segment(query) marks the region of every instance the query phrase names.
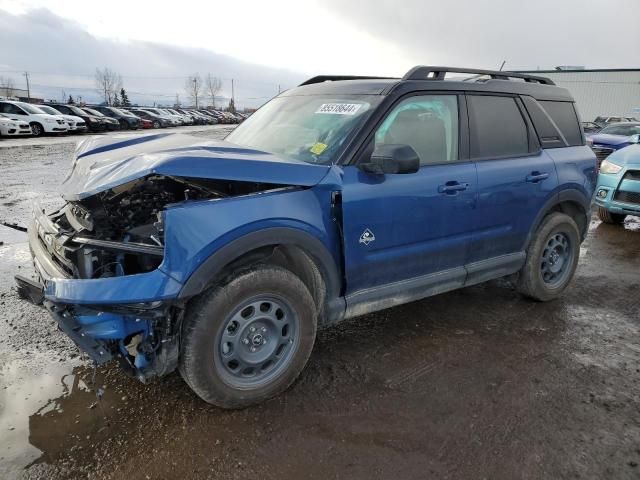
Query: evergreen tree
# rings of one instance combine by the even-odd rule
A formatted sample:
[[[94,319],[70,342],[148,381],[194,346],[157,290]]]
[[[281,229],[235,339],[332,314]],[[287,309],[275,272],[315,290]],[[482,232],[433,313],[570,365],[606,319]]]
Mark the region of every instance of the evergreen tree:
[[[233,97],[232,99],[231,97],[228,108],[227,110],[232,113],[235,113],[235,105]]]
[[[120,102],[121,106],[126,107],[127,107],[131,106],[131,103],[126,92],[124,88],[121,88],[120,93]]]
[[[121,105],[120,100],[117,94],[114,94],[111,106],[118,107]]]
[[[73,105],[75,103],[73,98],[72,95],[69,95],[68,101],[67,103],[71,105]]]

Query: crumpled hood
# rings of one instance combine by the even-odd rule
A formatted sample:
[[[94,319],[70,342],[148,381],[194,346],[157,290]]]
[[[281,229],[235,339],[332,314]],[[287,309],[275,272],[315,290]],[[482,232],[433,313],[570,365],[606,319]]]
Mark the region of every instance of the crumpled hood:
[[[325,176],[330,166],[316,165],[278,157],[272,154],[242,147],[223,141],[207,141],[199,137],[164,133],[146,136],[118,135],[110,138],[94,137],[87,139],[78,146],[71,172],[61,186],[62,197],[67,200],[80,200],[150,174],[159,174],[168,176],[230,180],[300,186],[314,186]]]
[[[593,134],[588,137],[593,141],[594,144],[615,145],[629,142],[629,136],[620,135],[604,134]]]

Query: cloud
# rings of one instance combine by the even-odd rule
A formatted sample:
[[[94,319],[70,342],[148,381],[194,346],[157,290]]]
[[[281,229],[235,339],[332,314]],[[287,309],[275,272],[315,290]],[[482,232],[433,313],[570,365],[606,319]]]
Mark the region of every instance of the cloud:
[[[636,51],[640,40],[640,34],[637,26],[638,0],[544,0],[526,1],[504,0],[452,0],[445,2],[418,0],[320,0],[325,7],[368,33],[395,44],[417,64],[497,68],[506,59],[506,69],[551,68],[558,65],[582,65],[590,67],[637,67],[639,57]]]
[[[49,98],[60,99],[63,88],[67,95],[82,95],[87,101],[99,101],[99,95],[95,92],[93,76],[96,68],[108,67],[123,75],[124,85],[133,101],[147,104],[155,102],[173,103],[176,93],[185,101],[184,83],[187,76],[195,72],[210,73],[223,79],[223,96],[231,96],[231,78],[235,79],[236,104],[242,106],[257,106],[276,94],[280,85],[282,89],[294,87],[307,77],[302,74],[243,62],[235,58],[203,49],[179,47],[140,41],[120,41],[92,36],[78,23],[60,17],[45,9],[35,9],[18,16],[0,10],[0,75],[13,76],[16,86],[21,87],[25,82],[20,72],[30,71],[31,91]]]

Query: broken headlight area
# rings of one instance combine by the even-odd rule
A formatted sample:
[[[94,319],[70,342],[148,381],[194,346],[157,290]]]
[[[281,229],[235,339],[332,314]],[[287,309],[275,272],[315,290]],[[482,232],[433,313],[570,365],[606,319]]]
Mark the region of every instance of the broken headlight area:
[[[49,225],[37,225],[39,237],[58,265],[69,277],[86,279],[119,276],[148,272],[158,268],[164,256],[164,228],[162,212],[167,206],[193,201],[221,199],[232,196],[244,195],[281,187],[279,185],[244,182],[150,175],[127,183],[78,201],[69,202],[61,209],[48,216]]]
[[[177,366],[179,350],[179,339],[183,313],[182,308],[158,302],[114,306],[98,306],[60,305],[45,300],[44,305],[55,319],[62,330],[93,360],[99,365],[116,358],[127,373],[143,382],[162,376],[174,370]]]

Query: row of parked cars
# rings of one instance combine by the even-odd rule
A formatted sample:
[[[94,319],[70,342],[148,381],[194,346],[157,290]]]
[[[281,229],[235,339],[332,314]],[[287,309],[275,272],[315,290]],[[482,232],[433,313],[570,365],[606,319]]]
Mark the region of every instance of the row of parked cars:
[[[216,110],[144,107],[127,107],[119,108],[107,106],[79,106],[68,104],[52,104],[36,105],[18,101],[0,100],[0,136],[10,136],[56,134],[69,133],[100,132],[120,130],[133,130],[145,128],[161,128],[188,125],[209,125],[222,123],[226,124],[241,123],[249,114],[225,112]]]

